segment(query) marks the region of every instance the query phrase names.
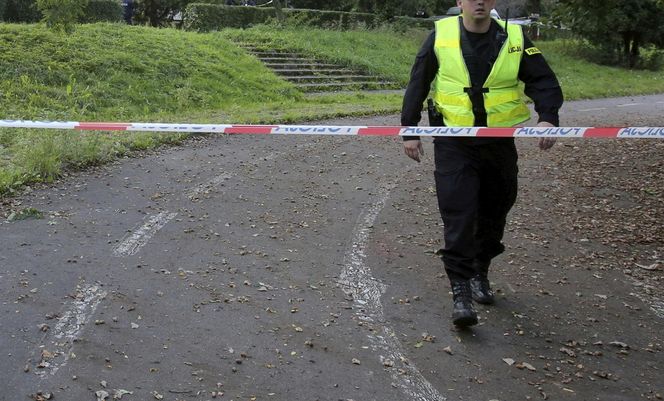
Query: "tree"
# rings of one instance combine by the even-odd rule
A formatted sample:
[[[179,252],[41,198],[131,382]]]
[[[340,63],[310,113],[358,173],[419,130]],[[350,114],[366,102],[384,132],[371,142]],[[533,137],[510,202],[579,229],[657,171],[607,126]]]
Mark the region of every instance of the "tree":
[[[602,49],[610,55],[616,53],[619,59],[631,68],[636,65],[640,54],[640,48],[645,44],[652,43],[657,44],[663,42],[664,28],[661,23],[664,18],[664,6],[660,0],[560,0],[561,7],[559,11],[560,22]]]
[[[43,19],[49,27],[59,30],[70,31],[73,25],[83,16],[89,0],[37,0],[37,7],[43,16]]]

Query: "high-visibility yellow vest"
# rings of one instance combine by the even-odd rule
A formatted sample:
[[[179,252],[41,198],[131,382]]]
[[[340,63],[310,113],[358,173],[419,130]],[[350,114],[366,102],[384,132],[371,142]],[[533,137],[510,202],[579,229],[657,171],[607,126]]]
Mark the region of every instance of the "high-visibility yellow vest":
[[[474,126],[474,119],[471,100],[465,89],[472,86],[469,73],[463,57],[460,36],[460,18],[446,18],[436,22],[436,35],[434,47],[439,64],[439,69],[432,86],[432,97],[447,126]],[[487,114],[487,127],[510,127],[527,121],[530,117],[530,112],[522,98],[518,86],[518,74],[524,48],[524,39],[521,27],[513,24],[507,24],[507,38],[498,56],[486,81],[482,86],[484,92],[484,104]]]

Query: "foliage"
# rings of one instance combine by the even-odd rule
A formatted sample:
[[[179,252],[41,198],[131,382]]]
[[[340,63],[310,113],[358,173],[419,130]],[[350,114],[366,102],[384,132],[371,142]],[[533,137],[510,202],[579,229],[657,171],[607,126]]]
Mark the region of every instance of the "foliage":
[[[201,32],[205,32],[222,29],[226,27],[231,28],[237,28],[250,27],[254,25],[263,23],[275,17],[274,9],[270,8],[240,7],[236,7],[213,4],[205,4],[193,3],[186,6],[183,16],[183,29]]]
[[[123,20],[123,10],[121,5],[118,0],[90,0],[85,10],[84,15],[81,19],[81,22],[91,23],[96,22],[119,22]]]
[[[295,50],[314,57],[330,60],[383,76],[405,87],[415,55],[428,32],[424,29],[401,34],[384,29],[345,31],[291,27],[259,26],[249,29],[230,29],[208,34],[105,23],[83,25],[70,35],[54,35],[42,25],[0,24],[0,109],[6,119],[85,121],[142,121],[267,124],[297,122],[338,116],[399,112],[402,94],[387,93],[332,93],[322,96],[304,96],[233,43],[242,40],[260,43],[267,49]],[[0,197],[30,183],[57,180],[65,171],[105,162],[132,152],[165,143],[178,143],[183,135],[62,131],[43,131],[19,129],[0,129]],[[537,43],[558,75],[567,99],[601,97],[664,92],[662,72],[630,71],[590,64],[571,52],[579,43],[569,41]]]
[[[275,8],[263,7],[237,7],[213,4],[192,3],[187,6],[184,15],[184,29],[202,32],[217,30],[224,28],[246,28],[267,22],[276,17]],[[329,28],[349,29],[359,27],[373,27],[375,23],[375,16],[371,14],[343,12],[320,10],[292,9],[283,9],[286,24],[293,26],[307,26]]]
[[[37,0],[37,6],[43,15],[43,19],[49,27],[61,30],[70,31],[72,26],[83,16],[89,0]]]
[[[333,10],[340,11],[351,11],[355,8],[356,2],[355,0],[341,0],[330,2],[331,1],[309,0],[289,0],[288,5],[294,8],[307,9]]]
[[[6,0],[6,3],[3,21],[12,22],[32,23],[40,21],[43,17],[37,6],[36,0]]]
[[[262,44],[263,49],[292,50],[343,65],[351,66],[374,74],[386,77],[397,82],[403,86],[407,84],[408,74],[416,53],[427,32],[422,30],[420,35],[405,35],[382,29],[370,30],[334,31],[301,27],[286,27],[278,29],[267,26],[257,26],[250,29],[239,30],[235,29],[226,29],[219,34],[233,41],[245,41]]]
[[[600,48],[606,53],[606,58],[609,63],[618,63],[631,67],[638,66],[641,47],[649,43],[664,45],[664,26],[661,22],[664,18],[664,6],[656,0],[560,0],[560,6],[557,11],[557,15],[561,23],[569,27],[578,34]]]
[[[135,11],[134,13],[136,22],[148,24],[153,27],[157,27],[166,26],[178,12],[183,11],[185,8],[192,0],[135,0]]]
[[[412,29],[420,29],[431,30],[434,28],[435,20],[432,18],[419,18],[403,16],[396,16],[391,19],[389,24],[390,28],[397,32],[404,32],[408,31]]]
[[[104,23],[80,26],[72,35],[54,35],[41,26],[0,25],[0,107],[4,118],[43,119],[107,119],[118,120],[163,114],[172,115],[186,110],[219,109],[242,103],[241,98],[262,99],[267,102],[300,96],[291,85],[279,79],[253,58],[223,38],[168,29],[161,30]]]
[[[80,22],[117,21],[121,20],[122,10],[119,0],[95,0],[83,1],[67,0],[63,2],[60,0],[50,0],[45,5],[49,7],[54,8],[53,13],[58,14],[62,13],[61,17],[69,23]],[[0,21],[28,23],[38,22],[44,18],[44,14],[40,10],[36,0],[0,0]],[[71,14],[72,6],[79,5],[87,3],[82,14],[77,13]],[[65,14],[69,10],[69,17]],[[74,15],[79,15],[75,18],[74,19]]]

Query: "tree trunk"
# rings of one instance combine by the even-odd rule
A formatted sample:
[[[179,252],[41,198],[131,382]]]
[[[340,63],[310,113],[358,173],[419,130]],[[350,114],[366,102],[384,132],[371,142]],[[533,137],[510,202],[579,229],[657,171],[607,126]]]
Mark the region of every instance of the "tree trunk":
[[[636,66],[638,62],[640,54],[640,39],[638,34],[634,34],[632,40],[630,55],[630,68],[632,68]]]

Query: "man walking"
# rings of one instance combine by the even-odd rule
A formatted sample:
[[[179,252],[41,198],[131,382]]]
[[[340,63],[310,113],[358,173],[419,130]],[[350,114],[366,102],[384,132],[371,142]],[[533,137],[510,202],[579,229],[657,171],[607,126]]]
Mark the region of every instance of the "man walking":
[[[456,0],[462,11],[461,16],[439,20],[417,55],[403,102],[401,121],[402,126],[416,126],[420,120],[423,102],[430,93],[435,111],[441,115],[437,125],[466,127],[470,126],[509,127],[524,123],[530,119],[530,112],[521,97],[517,81],[525,82],[525,93],[533,100],[539,117],[538,126],[558,126],[558,111],[563,101],[562,92],[556,77],[539,50],[523,33],[521,27],[491,18],[490,14],[497,0]],[[453,323],[460,327],[471,326],[479,322],[472,302],[492,304],[495,299],[487,276],[491,260],[505,250],[502,241],[507,215],[515,201],[517,192],[517,154],[513,138],[468,138],[438,137],[434,140],[435,176],[438,203],[444,226],[444,244],[442,258],[452,289],[454,306],[452,316]],[[419,137],[404,137],[404,152],[419,163],[423,149]],[[540,138],[539,147],[545,151],[554,145],[555,138]]]

